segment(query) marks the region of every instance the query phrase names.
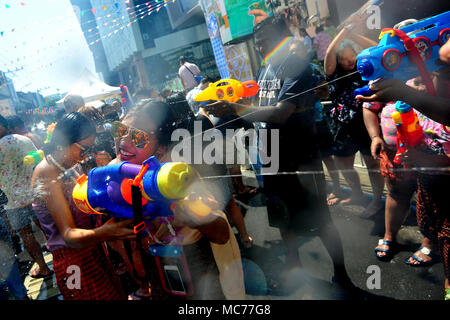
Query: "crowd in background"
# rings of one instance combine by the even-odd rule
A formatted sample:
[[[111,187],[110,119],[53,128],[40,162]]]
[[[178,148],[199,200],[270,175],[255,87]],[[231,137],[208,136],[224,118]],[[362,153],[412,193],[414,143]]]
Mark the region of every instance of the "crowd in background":
[[[318,24],[312,37],[300,23],[293,24],[298,29],[289,29],[282,19],[270,17],[254,27],[255,46],[263,61],[256,79],[262,91],[266,83],[282,83],[265,89],[274,93],[235,103],[220,101],[202,105],[193,98],[217,79],[210,79],[184,57],[180,58],[180,74],[185,92],[143,89],[133,95],[134,107],[124,111],[119,99],[96,109],[77,96],[65,97],[65,110],[58,115],[49,137],[46,131],[28,130],[18,115],[0,119],[0,187],[3,191],[0,204],[0,240],[10,247],[11,270],[5,277],[7,286],[16,299],[28,299],[13,251],[21,251],[17,244],[22,240],[25,249],[38,266],[30,271],[31,278],[55,277],[63,299],[129,299],[133,300],[200,299],[245,299],[245,290],[240,249],[252,247],[253,239],[248,233],[243,217],[245,210],[238,202],[245,202],[257,193],[265,193],[270,225],[279,228],[286,248],[286,264],[301,267],[296,236],[315,227],[332,260],[334,271],[333,281],[355,294],[355,288],[346,271],[340,235],[330,216],[329,205],[357,205],[365,208],[360,218],[369,218],[381,212],[385,214],[385,235],[374,248],[378,260],[389,261],[395,254],[396,236],[409,210],[411,199],[416,200],[418,225],[424,237],[421,247],[404,262],[413,266],[427,266],[440,257],[445,269],[445,298],[450,299],[450,267],[449,252],[450,226],[448,202],[444,198],[449,179],[448,170],[450,149],[449,118],[442,106],[449,101],[449,65],[432,74],[438,96],[426,96],[421,78],[411,79],[406,85],[393,79],[373,85],[380,90],[370,97],[355,97],[353,91],[367,84],[356,71],[356,57],[360,49],[376,46],[376,42],[357,32],[365,17],[355,17],[338,31],[327,18]],[[261,177],[258,189],[243,184],[240,165],[192,164],[201,177],[217,176],[222,178],[203,180],[191,196],[204,202],[214,210],[201,217],[188,207],[174,206],[174,220],[157,219],[147,222],[147,231],[139,237],[132,230],[133,221],[84,214],[74,205],[71,192],[77,177],[95,167],[127,161],[134,164],[140,164],[153,155],[161,162],[171,161],[171,135],[178,127],[193,131],[195,121],[200,121],[204,131],[216,127],[220,130],[253,128],[279,131],[280,172],[312,171],[311,175],[268,175]],[[426,134],[423,145],[404,154],[401,165],[393,165],[396,149],[396,128],[391,117],[397,100],[406,101],[413,107]],[[372,188],[370,198],[363,193],[359,176],[354,167],[355,156],[359,151],[366,165]],[[155,258],[148,249],[155,245],[182,247],[182,256]],[[67,268],[72,265],[81,266],[81,290],[72,290],[68,284]],[[24,155],[44,149],[44,158],[32,165],[23,164]],[[172,287],[164,270],[175,270],[183,284],[181,288]],[[43,249],[33,234],[31,223],[40,227],[47,240]],[[405,163],[409,166],[434,167],[429,171],[393,171],[388,168],[402,168]],[[53,258],[53,271],[45,263],[43,251],[51,251]],[[340,173],[351,189],[350,195],[341,189]],[[331,182],[331,188],[325,182],[322,161],[327,169]],[[283,42],[277,54],[267,58],[272,49]],[[385,204],[382,200],[385,184],[388,190]],[[441,60],[449,62],[443,47]],[[260,170],[255,165],[251,168],[258,174]]]

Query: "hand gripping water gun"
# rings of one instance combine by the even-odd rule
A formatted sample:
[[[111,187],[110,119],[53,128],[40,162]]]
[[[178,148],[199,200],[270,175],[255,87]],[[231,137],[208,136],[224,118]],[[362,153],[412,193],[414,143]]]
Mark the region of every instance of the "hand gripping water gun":
[[[218,100],[232,102],[237,102],[240,98],[245,97],[250,97],[255,95],[258,93],[259,87],[257,83],[252,80],[243,82],[233,79],[223,79],[214,83],[208,84],[210,85],[193,99],[198,102],[202,102],[212,100]]]
[[[369,48],[362,51],[357,57],[357,68],[363,80],[367,81],[382,78],[396,78],[405,81],[420,75],[423,79],[429,93],[435,95],[435,90],[431,78],[428,72],[432,72],[442,67],[442,65],[438,64],[440,47],[444,45],[450,37],[450,11],[446,12],[404,27],[400,29],[387,28],[382,30],[378,46]],[[355,95],[362,95],[367,96],[374,93],[366,86],[355,90]]]
[[[28,152],[27,156],[24,157],[24,164],[28,166],[33,166],[38,164],[44,157],[44,151],[42,150],[38,150],[36,151],[32,151]]]
[[[416,147],[424,142],[424,133],[417,116],[411,106],[399,100],[396,104],[396,112],[392,113],[392,117],[397,129],[397,152],[393,161],[396,164],[401,164],[402,162],[399,158],[407,149],[407,147]]]

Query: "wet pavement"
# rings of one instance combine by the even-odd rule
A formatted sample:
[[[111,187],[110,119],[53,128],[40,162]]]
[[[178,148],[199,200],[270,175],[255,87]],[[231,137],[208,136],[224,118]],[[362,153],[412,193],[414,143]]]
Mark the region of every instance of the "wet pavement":
[[[438,262],[428,267],[411,267],[403,262],[409,256],[421,245],[422,237],[417,227],[414,211],[409,215],[398,235],[399,251],[390,262],[382,262],[375,257],[374,248],[384,232],[384,210],[380,211],[377,215],[370,219],[363,219],[359,217],[364,208],[356,205],[346,206],[338,205],[330,208],[333,220],[339,231],[343,244],[346,268],[353,283],[359,290],[357,294],[365,299],[426,300],[442,300],[443,296],[444,273],[442,263]],[[241,248],[248,300],[340,300],[350,298],[347,294],[331,283],[333,272],[332,262],[320,239],[314,235],[298,237],[299,252],[302,268],[288,269],[285,264],[285,252],[279,229],[270,227],[268,223],[267,210],[264,204],[264,196],[259,194],[249,201],[244,217],[248,232],[255,239],[251,249]],[[18,257],[29,295],[33,299],[41,300],[58,299],[59,294],[54,277],[46,280],[30,278],[27,274],[32,265],[28,254],[24,251]],[[362,166],[357,166],[364,192],[370,192],[370,186],[366,170]],[[244,171],[246,184],[254,185],[255,181],[250,173]],[[41,231],[34,228],[36,234],[43,244]],[[51,265],[51,254],[45,252],[46,261]],[[345,180],[341,183],[345,188]],[[379,274],[379,279],[373,278]]]

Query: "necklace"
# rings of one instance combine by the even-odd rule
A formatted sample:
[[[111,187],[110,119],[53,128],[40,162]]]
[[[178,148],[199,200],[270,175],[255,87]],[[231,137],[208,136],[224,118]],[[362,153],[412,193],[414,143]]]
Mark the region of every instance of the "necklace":
[[[58,180],[65,178],[69,178],[74,181],[76,182],[76,181],[80,176],[80,175],[74,168],[78,163],[78,162],[73,166],[72,167],[67,169],[65,168],[59,163],[54,159],[52,155],[47,155],[48,159],[62,172],[58,177]]]

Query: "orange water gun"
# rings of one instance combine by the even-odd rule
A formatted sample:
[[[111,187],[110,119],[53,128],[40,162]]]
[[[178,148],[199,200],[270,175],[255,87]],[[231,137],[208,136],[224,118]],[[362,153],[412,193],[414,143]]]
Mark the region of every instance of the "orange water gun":
[[[396,164],[401,164],[400,156],[407,150],[407,147],[416,147],[424,143],[424,133],[423,129],[420,124],[417,116],[413,109],[407,104],[399,100],[396,104],[396,112],[392,113],[392,117],[397,129],[397,152],[393,161]]]
[[[237,102],[240,98],[245,97],[250,97],[255,95],[258,93],[259,87],[257,83],[252,80],[243,82],[233,79],[223,79],[213,83],[212,83],[204,90],[193,99],[198,102],[203,102],[211,100],[218,100],[232,102]]]

